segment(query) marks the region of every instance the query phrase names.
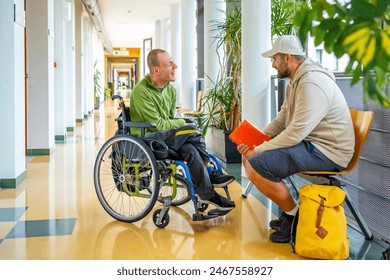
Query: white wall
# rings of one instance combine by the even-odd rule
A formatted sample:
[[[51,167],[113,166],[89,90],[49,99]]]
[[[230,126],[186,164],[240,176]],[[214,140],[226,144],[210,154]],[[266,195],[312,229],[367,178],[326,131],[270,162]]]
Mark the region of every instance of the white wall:
[[[24,11],[24,0],[0,0],[0,47],[1,45],[0,59],[2,66],[0,69],[0,129],[1,133],[0,142],[0,179],[15,179],[26,171],[25,153],[25,114],[24,57],[24,23],[25,18]],[[16,22],[14,22],[14,2],[16,9]]]
[[[98,69],[101,75],[100,85],[101,87],[101,92],[100,101],[102,102],[104,99],[104,87],[106,86],[104,83],[104,76],[105,72],[104,63],[104,48],[102,43],[101,42],[95,29],[92,29],[92,36],[91,38],[92,42],[92,46],[91,50],[92,54],[91,56],[92,62],[91,60],[92,66],[93,67],[95,61],[97,61],[97,65],[96,69]],[[93,83],[92,85],[92,92],[93,90]],[[92,69],[94,72],[93,68]],[[94,74],[93,72],[92,75]]]

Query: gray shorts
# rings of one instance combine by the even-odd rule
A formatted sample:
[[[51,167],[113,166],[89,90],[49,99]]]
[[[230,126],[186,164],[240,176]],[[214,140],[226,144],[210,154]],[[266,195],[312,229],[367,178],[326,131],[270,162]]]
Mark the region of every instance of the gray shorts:
[[[300,143],[291,147],[268,151],[256,155],[248,159],[248,160],[251,165],[261,176],[274,182],[279,182],[291,175],[294,174],[306,171],[333,171],[338,172],[344,169],[344,168],[336,164],[330,160],[318,149],[309,141],[305,140]]]

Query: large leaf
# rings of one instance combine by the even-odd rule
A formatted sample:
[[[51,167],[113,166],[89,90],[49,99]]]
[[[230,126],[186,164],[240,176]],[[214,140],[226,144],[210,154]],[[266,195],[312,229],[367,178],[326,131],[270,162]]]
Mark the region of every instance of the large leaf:
[[[340,34],[341,32],[339,26],[335,26],[326,33],[324,39],[324,47],[327,52],[330,53],[333,51],[333,47],[336,40]]]
[[[390,2],[389,0],[350,0],[342,1],[312,0],[310,1],[298,1],[299,10],[295,13],[294,24],[298,29],[297,33],[302,43],[307,42],[307,35],[314,36],[314,42],[316,46],[323,44],[325,49],[328,53],[334,53],[339,58],[345,55],[349,55],[349,62],[344,71],[347,74],[352,74],[352,84],[356,83],[363,77],[364,83],[365,97],[369,97],[385,107],[390,107],[389,97],[385,93],[385,86],[389,84],[390,43],[387,43],[390,37]],[[371,76],[375,73],[375,77]]]
[[[351,6],[352,4],[351,11],[351,15],[354,17],[367,17],[369,13],[370,14],[372,15],[374,14],[377,7],[365,0],[351,0]]]

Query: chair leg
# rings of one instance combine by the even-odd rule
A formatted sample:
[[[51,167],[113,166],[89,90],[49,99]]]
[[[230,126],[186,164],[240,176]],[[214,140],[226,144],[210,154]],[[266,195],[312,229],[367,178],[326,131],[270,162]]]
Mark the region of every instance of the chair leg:
[[[373,239],[373,235],[371,231],[368,227],[362,216],[346,190],[343,188],[344,192],[345,190],[346,196],[345,201],[349,208],[351,212],[359,226],[363,233],[366,239],[371,240]]]
[[[246,187],[245,188],[243,194],[242,192],[242,196],[243,198],[247,198],[247,197],[253,185],[253,183],[249,181]]]

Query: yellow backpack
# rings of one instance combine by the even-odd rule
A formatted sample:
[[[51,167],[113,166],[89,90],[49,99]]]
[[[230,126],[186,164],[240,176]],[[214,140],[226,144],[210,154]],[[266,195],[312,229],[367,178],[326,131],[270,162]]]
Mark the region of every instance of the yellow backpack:
[[[347,235],[347,224],[343,204],[346,194],[341,188],[334,186],[329,186],[310,184],[302,187],[299,191],[300,207],[293,224],[292,233],[292,243],[293,251],[297,254],[308,258],[321,259],[330,259],[334,260],[345,259],[349,257],[349,239]]]

